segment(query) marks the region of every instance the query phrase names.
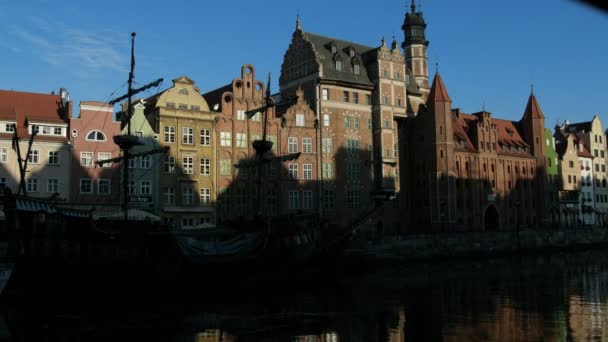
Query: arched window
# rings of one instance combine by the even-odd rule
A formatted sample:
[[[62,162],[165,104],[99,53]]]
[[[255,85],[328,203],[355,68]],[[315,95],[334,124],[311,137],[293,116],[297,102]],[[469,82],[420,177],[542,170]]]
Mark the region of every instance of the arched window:
[[[92,130],[94,131],[89,132],[87,136],[86,140],[97,141],[106,141],[106,137],[104,133],[100,131],[96,130]]]
[[[185,88],[181,88],[179,91],[180,94],[187,95],[189,94],[188,90]]]

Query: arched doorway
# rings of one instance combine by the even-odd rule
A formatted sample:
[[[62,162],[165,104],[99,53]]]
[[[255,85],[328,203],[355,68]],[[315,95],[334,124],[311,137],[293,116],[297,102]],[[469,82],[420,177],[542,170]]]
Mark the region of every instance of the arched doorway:
[[[484,216],[484,227],[485,231],[495,231],[498,229],[499,223],[499,216],[496,207],[493,205],[489,205],[486,209]]]

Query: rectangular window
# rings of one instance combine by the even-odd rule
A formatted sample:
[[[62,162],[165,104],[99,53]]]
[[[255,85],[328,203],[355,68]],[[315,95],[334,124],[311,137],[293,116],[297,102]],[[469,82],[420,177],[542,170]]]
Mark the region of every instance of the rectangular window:
[[[334,209],[335,205],[335,195],[333,190],[324,190],[323,193],[323,208],[326,209]]]
[[[312,191],[308,191],[308,190],[302,192],[303,198],[302,205],[302,209],[312,209],[313,207],[313,195]]]
[[[333,168],[333,163],[329,163],[329,162],[327,163],[323,163],[323,178],[326,179],[333,179],[334,175]]]
[[[348,164],[348,173],[349,179],[354,180],[359,180],[361,171],[360,168],[360,164],[358,163],[350,163],[352,164]]]
[[[604,152],[604,150],[600,150],[600,157],[603,158],[605,157]]]
[[[164,142],[167,143],[174,143],[175,141],[175,127],[171,126],[168,126],[164,127]]]
[[[220,146],[231,146],[231,132],[220,132]]]
[[[182,130],[182,143],[185,144],[194,144],[193,137],[193,128],[189,127],[183,127]]]
[[[371,96],[370,94],[366,94],[366,103],[367,105],[371,105]]]
[[[51,165],[59,165],[59,152],[57,151],[49,151],[48,154],[48,164]]]
[[[141,156],[140,163],[140,167],[146,169],[152,168],[151,167],[151,156],[149,155],[145,155],[147,156]]]
[[[151,181],[146,181],[142,180],[141,182],[140,180],[140,194],[143,195],[151,195],[152,193]]]
[[[56,135],[62,135],[62,128],[59,127],[55,127],[54,130],[53,134]]]
[[[289,201],[289,209],[298,209],[299,205],[298,204],[298,191],[289,191],[288,195]]]
[[[128,161],[128,168],[136,168],[137,164],[137,161],[138,157],[131,157]]]
[[[80,193],[92,193],[92,180],[87,178],[88,179],[80,179]]]
[[[360,128],[360,124],[359,117],[355,117],[354,120],[354,127],[355,129],[359,129]]]
[[[596,149],[594,149],[594,157],[596,157],[597,159],[598,155],[598,150]]]
[[[353,71],[355,75],[359,75],[360,73],[360,66],[359,64],[355,64],[353,67],[354,69]]]
[[[199,199],[201,207],[202,206],[209,206],[211,202],[211,197],[210,188],[200,188],[200,194],[199,192],[200,199]]]
[[[174,173],[175,171],[175,157],[173,156],[166,156],[164,162],[164,173]]]
[[[383,96],[383,103],[384,105],[388,105],[389,104],[389,100],[388,96]]]
[[[223,159],[221,160],[220,161],[220,174],[223,175],[231,175],[232,170],[231,159]]]
[[[210,159],[206,158],[201,158],[200,161],[200,174],[203,175],[210,175],[211,164],[210,163]]]
[[[80,155],[80,165],[86,167],[92,167],[93,165],[93,152],[81,152]]]
[[[291,153],[297,153],[298,151],[298,141],[297,137],[288,137],[288,152]]]
[[[574,166],[574,162],[573,161],[569,161],[569,168],[573,168]]]
[[[8,150],[5,148],[0,148],[0,163],[6,163],[8,159]]]
[[[245,133],[236,133],[236,147],[245,148],[247,147],[247,134]]]
[[[344,124],[345,128],[350,128],[350,117],[346,116],[344,119]]]
[[[39,191],[38,186],[38,179],[36,178],[30,178],[27,180],[26,187],[27,192],[37,192]]]
[[[163,195],[164,199],[164,203],[167,205],[174,205],[175,203],[175,188],[171,187],[167,187],[164,192]]]
[[[599,172],[599,164],[595,164],[595,171],[598,172]]]
[[[323,114],[323,123],[325,127],[331,126],[330,125],[330,115],[328,114]]]
[[[357,92],[353,92],[352,95],[353,99],[353,103],[358,104],[359,102],[359,94]]]
[[[186,104],[180,104],[182,103],[178,104],[178,108],[183,110],[187,110],[188,109],[188,105]]]
[[[98,194],[105,195],[109,195],[111,192],[111,184],[109,179],[99,179],[98,182]]]
[[[134,195],[136,195],[137,194],[136,183],[135,181],[129,181],[127,186],[127,190],[129,194]]]
[[[329,98],[328,94],[328,90],[327,88],[323,88],[322,91],[322,100],[328,100]]]
[[[332,138],[323,138],[322,141],[322,152],[325,153],[332,153],[333,151],[332,142]]]
[[[312,164],[303,164],[303,175],[305,180],[311,180],[312,178]]]
[[[302,138],[302,152],[305,153],[312,153],[312,138]]]
[[[48,179],[47,182],[47,192],[52,193],[58,193],[59,191],[59,184],[58,179]]]
[[[183,157],[182,159],[182,163],[183,173],[186,174],[194,174],[193,163],[193,157]]]
[[[361,191],[357,190],[350,190],[348,191],[347,192],[347,204],[348,208],[357,209],[357,208],[361,208]]]
[[[305,118],[304,114],[296,114],[296,126],[300,127],[304,127],[305,125]]]
[[[100,152],[99,154],[98,152],[98,161],[108,160],[111,159],[111,153],[104,152]],[[112,165],[112,163],[105,163],[99,166],[105,168],[110,168]]]
[[[350,93],[347,91],[343,91],[343,100],[344,102],[348,102],[350,101],[349,97]]]
[[[209,129],[200,129],[200,144],[204,146],[210,146],[210,140],[211,136],[210,131]]]
[[[194,201],[194,190],[191,184],[182,184],[182,204],[185,205],[192,205]]]
[[[237,120],[241,121],[245,120],[245,111],[243,110],[237,110]]]
[[[298,179],[298,164],[289,164],[288,169],[289,175],[289,179],[294,180]]]

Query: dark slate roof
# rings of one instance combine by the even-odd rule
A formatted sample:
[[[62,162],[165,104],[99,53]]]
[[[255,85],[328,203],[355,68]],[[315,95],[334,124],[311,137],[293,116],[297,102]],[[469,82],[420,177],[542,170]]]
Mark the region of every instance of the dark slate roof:
[[[583,130],[587,132],[591,131],[592,123],[591,121],[586,121],[588,122],[572,123],[567,125],[567,128],[569,132],[577,132]]]
[[[322,65],[323,71],[323,78],[327,79],[371,86],[373,85],[368,75],[362,56],[366,53],[378,49],[343,40],[319,35],[307,32],[302,32],[305,39],[311,43],[316,54],[318,62]],[[335,68],[334,54],[332,54],[332,43],[336,45],[337,50],[336,57],[342,61],[342,71],[337,71]],[[360,74],[356,75],[353,71],[353,59],[358,59],[360,63]],[[355,57],[351,58],[348,50],[352,47],[355,51]]]
[[[409,93],[420,95],[421,93],[415,78],[412,72],[408,66],[406,64],[406,74],[409,76],[408,79],[406,86],[408,94],[411,94]]]

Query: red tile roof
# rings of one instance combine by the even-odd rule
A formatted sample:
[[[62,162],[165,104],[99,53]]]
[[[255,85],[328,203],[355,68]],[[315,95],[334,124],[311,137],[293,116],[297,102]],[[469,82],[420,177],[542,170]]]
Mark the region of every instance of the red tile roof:
[[[428,96],[427,103],[432,102],[452,102],[449,96],[446,88],[439,73],[436,73],[433,82],[430,92]]]
[[[27,116],[29,121],[56,123],[66,123],[66,121],[61,115],[61,110],[62,103],[60,95],[48,94],[43,94],[23,92],[0,90],[0,120],[16,121],[21,125]]]
[[[497,130],[498,141],[497,152],[503,154],[510,154],[519,156],[523,155],[530,156],[530,152],[517,153],[502,149],[502,145],[520,147],[524,149],[530,146],[525,142],[520,133],[516,122],[501,119],[491,118],[491,123],[495,125]],[[454,137],[456,141],[465,141],[465,150],[471,152],[476,152],[475,145],[473,144],[475,131],[474,128],[479,120],[478,115],[465,114],[461,113],[458,116],[454,115],[453,120],[453,127]],[[458,142],[457,148],[462,150],[461,146]]]
[[[544,115],[542,111],[534,94],[532,93],[531,92],[524,114],[524,118],[544,118]]]

